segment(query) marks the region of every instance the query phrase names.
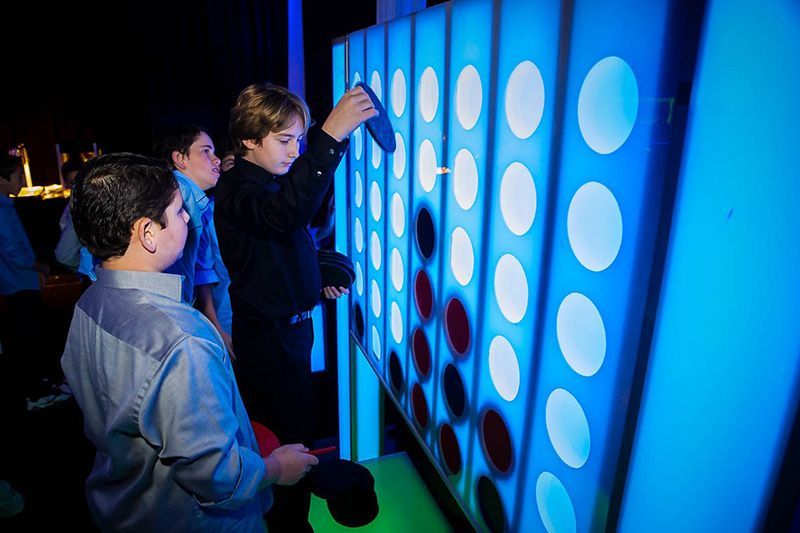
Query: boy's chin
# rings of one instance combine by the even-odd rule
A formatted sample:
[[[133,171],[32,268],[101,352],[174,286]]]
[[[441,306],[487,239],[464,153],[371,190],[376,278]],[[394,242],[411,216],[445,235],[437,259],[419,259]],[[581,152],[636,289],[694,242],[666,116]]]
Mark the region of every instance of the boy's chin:
[[[280,176],[281,175],[285,175],[291,169],[291,165],[278,165],[272,169],[272,174]]]

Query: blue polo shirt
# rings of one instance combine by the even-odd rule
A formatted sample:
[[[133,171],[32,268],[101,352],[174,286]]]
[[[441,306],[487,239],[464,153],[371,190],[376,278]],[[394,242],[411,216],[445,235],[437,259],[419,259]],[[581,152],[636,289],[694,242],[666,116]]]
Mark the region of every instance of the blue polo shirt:
[[[212,239],[210,235],[213,213],[209,206],[209,201],[204,191],[197,186],[188,176],[176,170],[174,174],[177,180],[185,210],[189,216],[188,232],[183,254],[166,272],[183,276],[182,285],[182,300],[190,305],[194,304],[195,296],[194,288],[199,285],[214,284],[219,282],[219,278],[214,268],[215,261],[212,246]]]
[[[0,294],[9,295],[25,290],[39,290],[39,283],[38,274],[33,267],[36,259],[24,228],[15,210],[13,200],[6,196],[0,194]]]

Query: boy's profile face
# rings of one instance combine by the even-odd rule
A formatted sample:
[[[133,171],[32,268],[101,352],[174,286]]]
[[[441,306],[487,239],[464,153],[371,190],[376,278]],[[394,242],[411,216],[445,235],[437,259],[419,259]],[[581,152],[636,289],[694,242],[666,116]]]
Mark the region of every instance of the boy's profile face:
[[[251,140],[244,141],[245,146],[250,150],[245,158],[258,165],[274,175],[285,175],[299,155],[299,144],[305,133],[305,129],[301,120],[295,117],[290,126],[282,131],[271,132],[257,144]]]
[[[165,212],[166,226],[160,228],[158,240],[158,246],[157,251],[160,255],[161,261],[163,264],[162,271],[171,265],[181,257],[184,247],[188,231],[188,224],[189,216],[183,208],[183,201],[179,190],[175,190],[172,201],[167,208]]]
[[[19,165],[10,173],[8,181],[0,177],[0,192],[6,195],[18,195],[20,191],[24,186],[24,173],[22,165]]]
[[[180,164],[178,168],[204,191],[205,191],[215,186],[220,176],[220,159],[215,156],[215,150],[213,142],[207,133],[201,132],[190,147],[187,155],[180,155]]]

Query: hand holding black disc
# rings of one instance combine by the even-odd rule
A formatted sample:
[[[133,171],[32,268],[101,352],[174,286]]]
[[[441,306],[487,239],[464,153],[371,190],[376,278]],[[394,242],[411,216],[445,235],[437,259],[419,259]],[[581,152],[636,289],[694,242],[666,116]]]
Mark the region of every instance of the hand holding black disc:
[[[372,137],[376,142],[385,152],[392,153],[396,150],[396,142],[393,128],[389,120],[388,114],[377,96],[367,84],[363,82],[359,82],[355,85],[361,87],[371,99],[375,108],[379,113],[365,122],[366,127]]]

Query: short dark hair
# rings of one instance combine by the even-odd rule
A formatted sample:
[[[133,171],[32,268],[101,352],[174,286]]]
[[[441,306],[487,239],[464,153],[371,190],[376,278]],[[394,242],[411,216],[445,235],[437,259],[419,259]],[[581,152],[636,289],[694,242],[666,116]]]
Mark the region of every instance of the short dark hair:
[[[77,175],[72,192],[71,211],[74,228],[79,239],[96,258],[103,260],[124,255],[130,243],[133,224],[142,217],[149,218],[166,227],[165,211],[172,201],[178,186],[171,169],[162,161],[141,155],[128,153],[113,153],[100,156],[87,162]]]
[[[70,158],[61,165],[61,175],[65,176],[71,172],[79,171],[84,163],[80,160],[80,156]]]
[[[22,159],[19,157],[11,155],[7,153],[0,153],[0,178],[10,181],[11,174],[20,166],[22,165]]]
[[[172,130],[160,140],[155,151],[160,157],[170,165],[174,167],[174,163],[172,159],[172,154],[175,150],[184,155],[188,155],[192,144],[198,139],[202,133],[208,134],[207,129],[195,124],[184,124]]]

